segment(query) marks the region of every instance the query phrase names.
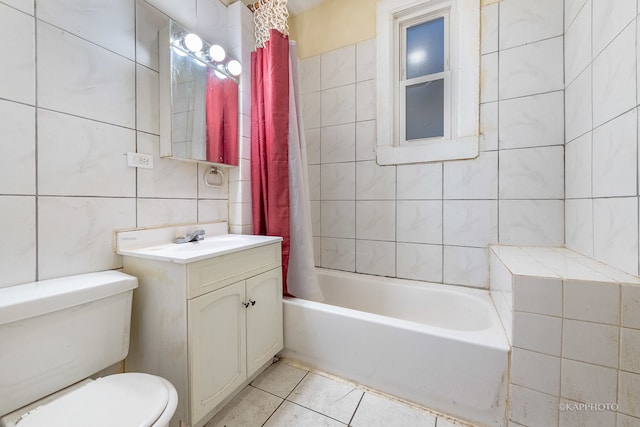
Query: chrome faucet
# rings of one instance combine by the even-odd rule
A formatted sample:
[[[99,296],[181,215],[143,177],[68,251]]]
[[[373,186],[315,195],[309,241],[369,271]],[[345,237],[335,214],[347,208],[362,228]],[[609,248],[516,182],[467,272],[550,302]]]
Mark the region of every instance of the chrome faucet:
[[[179,237],[174,240],[174,243],[178,244],[183,243],[193,242],[201,240],[205,239],[204,238],[205,231],[202,229],[197,229],[187,234],[183,237]]]

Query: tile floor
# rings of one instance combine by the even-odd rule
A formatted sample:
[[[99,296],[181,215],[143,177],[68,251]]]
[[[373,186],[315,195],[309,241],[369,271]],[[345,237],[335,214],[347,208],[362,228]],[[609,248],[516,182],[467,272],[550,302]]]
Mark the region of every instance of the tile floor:
[[[342,426],[367,427],[473,427],[468,424],[441,417],[422,408],[402,402],[333,376],[306,368],[287,360],[281,360],[271,366],[219,412],[205,427],[337,427]]]

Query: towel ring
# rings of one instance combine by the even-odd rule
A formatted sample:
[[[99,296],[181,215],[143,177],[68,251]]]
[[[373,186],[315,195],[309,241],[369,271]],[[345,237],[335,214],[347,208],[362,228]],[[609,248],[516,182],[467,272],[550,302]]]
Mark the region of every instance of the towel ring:
[[[208,187],[221,187],[224,183],[225,178],[223,172],[218,168],[214,166],[210,166],[204,173],[203,178],[204,184]],[[211,182],[209,181],[212,176],[218,178]]]

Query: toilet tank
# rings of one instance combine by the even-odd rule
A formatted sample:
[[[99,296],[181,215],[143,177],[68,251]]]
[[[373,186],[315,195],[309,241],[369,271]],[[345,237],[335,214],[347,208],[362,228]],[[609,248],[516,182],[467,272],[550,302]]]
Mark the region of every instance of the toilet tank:
[[[137,287],[137,278],[117,271],[106,271],[41,281],[4,288],[0,288],[0,416],[4,415],[87,377],[124,359],[128,353],[133,289]]]

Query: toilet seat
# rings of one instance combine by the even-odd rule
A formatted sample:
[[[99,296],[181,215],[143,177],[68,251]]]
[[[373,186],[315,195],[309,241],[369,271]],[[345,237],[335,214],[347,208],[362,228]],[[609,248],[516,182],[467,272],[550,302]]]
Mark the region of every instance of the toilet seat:
[[[100,378],[31,411],[24,415],[16,425],[20,427],[84,427],[88,426],[97,427],[149,427],[154,426],[157,420],[162,416],[171,400],[172,391],[169,387],[167,381],[157,376],[140,373],[128,373],[124,374],[116,374]]]

